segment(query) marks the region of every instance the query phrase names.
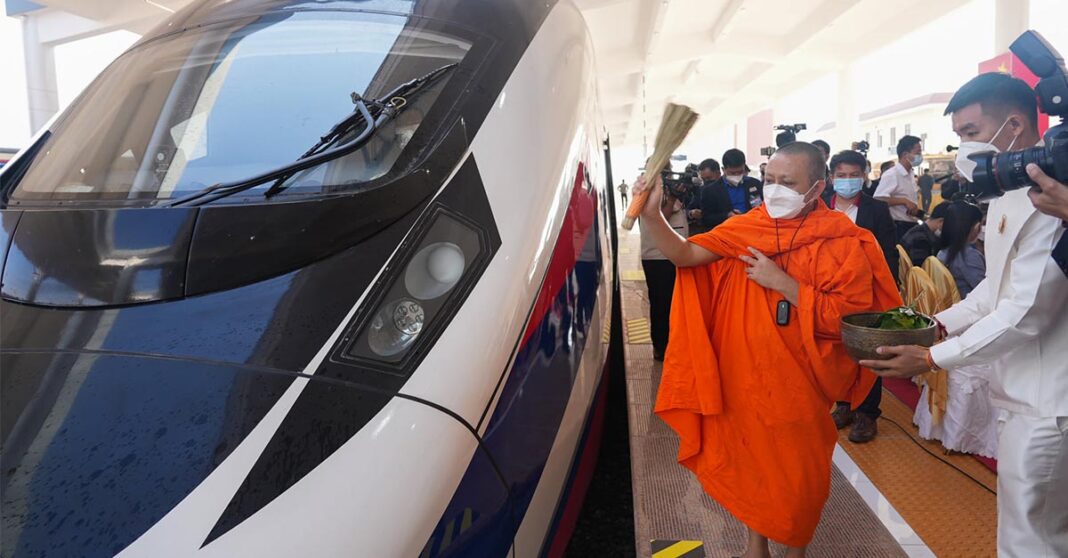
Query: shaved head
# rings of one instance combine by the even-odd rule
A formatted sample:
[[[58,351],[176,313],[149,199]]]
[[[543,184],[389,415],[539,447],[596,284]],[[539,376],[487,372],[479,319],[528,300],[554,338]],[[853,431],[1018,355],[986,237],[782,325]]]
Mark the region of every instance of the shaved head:
[[[771,160],[781,156],[797,157],[803,159],[808,178],[809,185],[815,182],[826,178],[826,162],[821,150],[813,144],[805,142],[793,142],[778,149],[772,156]]]

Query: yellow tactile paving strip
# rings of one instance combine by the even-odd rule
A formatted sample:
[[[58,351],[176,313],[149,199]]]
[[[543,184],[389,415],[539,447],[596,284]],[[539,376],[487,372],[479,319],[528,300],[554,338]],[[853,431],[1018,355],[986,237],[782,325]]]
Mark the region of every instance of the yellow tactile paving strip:
[[[625,326],[627,343],[632,344],[652,344],[651,335],[649,322],[647,318],[637,318],[635,319],[625,319]]]
[[[976,558],[996,556],[996,496],[965,476],[925,452],[912,441],[910,437],[937,455],[963,470],[992,490],[996,490],[996,475],[968,455],[944,455],[941,444],[919,438],[912,423],[912,410],[885,389],[882,404],[883,415],[905,428],[908,435],[886,420],[878,421],[879,434],[875,440],[866,444],[852,444],[847,440],[848,428],[840,432],[840,444],[903,518],[939,558]]]

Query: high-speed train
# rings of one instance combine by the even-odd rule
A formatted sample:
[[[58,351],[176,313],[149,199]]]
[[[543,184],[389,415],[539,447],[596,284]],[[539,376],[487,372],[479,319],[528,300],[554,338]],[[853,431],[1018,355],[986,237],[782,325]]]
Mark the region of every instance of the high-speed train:
[[[614,217],[591,45],[581,13],[565,0],[201,0],[178,12],[119,57],[0,173],[3,261],[0,340],[3,556],[257,557],[558,556],[564,550],[592,462],[615,325]]]

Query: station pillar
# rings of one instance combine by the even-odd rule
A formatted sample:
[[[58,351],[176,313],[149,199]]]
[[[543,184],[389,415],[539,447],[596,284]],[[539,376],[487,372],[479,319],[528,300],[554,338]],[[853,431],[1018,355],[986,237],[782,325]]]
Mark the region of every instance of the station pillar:
[[[42,40],[39,18],[34,14],[22,16],[24,62],[31,131],[34,134],[42,128],[59,109],[59,103],[54,46]]]
[[[851,143],[860,140],[859,133],[859,118],[856,101],[854,71],[852,63],[840,68],[837,74],[837,89],[838,94],[837,111],[835,121],[834,144],[832,144],[832,153],[851,148]]]
[[[1010,44],[1021,34],[1028,29],[1030,10],[1030,0],[995,0],[994,21],[995,45],[994,52],[999,53],[1008,51]]]

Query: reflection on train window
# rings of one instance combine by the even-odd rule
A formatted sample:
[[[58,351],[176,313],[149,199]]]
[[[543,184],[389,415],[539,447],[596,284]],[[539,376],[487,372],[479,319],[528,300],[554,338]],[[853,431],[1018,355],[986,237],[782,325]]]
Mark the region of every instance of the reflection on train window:
[[[170,198],[196,191],[208,185],[244,179],[294,162],[354,108],[352,92],[373,99],[409,80],[463,59],[472,45],[413,18],[394,15],[300,10],[277,12],[220,23],[164,37],[134,48],[111,65],[52,129],[53,134],[20,183],[12,199],[101,199]],[[391,169],[443,88],[448,86],[449,74],[410,99],[407,109],[377,132],[366,146],[348,156],[290,176],[286,193],[335,191],[380,177]],[[270,182],[251,192],[260,195]]]

